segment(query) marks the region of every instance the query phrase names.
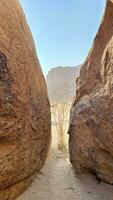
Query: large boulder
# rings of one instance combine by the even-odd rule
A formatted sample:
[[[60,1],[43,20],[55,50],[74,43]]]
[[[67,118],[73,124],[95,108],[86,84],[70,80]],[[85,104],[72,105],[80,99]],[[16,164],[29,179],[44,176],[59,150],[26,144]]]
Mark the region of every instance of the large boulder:
[[[0,200],[6,200],[13,199],[29,185],[33,179],[37,170],[38,170],[42,167],[47,156],[48,151],[50,142],[50,111],[45,81],[41,70],[39,62],[36,55],[35,48],[31,33],[26,22],[26,20],[22,10],[19,4],[18,0],[0,0]]]
[[[77,81],[77,88],[76,97],[73,105],[71,111],[70,124],[69,131],[70,137],[69,141],[70,145],[70,159],[77,173],[81,173],[87,171],[94,173],[99,178],[106,182],[113,184],[113,0],[108,0],[107,3],[104,17],[103,18],[98,32],[94,41],[93,46],[86,60],[81,69],[80,76]]]

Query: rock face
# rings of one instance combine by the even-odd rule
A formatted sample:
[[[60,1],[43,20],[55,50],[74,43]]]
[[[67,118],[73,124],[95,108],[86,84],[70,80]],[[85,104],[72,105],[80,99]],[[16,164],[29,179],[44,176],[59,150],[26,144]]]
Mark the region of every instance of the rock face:
[[[75,67],[60,67],[52,68],[49,72],[46,79],[47,83],[48,90],[49,94],[50,101],[51,103],[56,102],[64,102],[69,101],[71,102],[74,96],[75,92],[75,88],[76,78],[78,77],[80,69],[81,66],[77,66]]]
[[[80,76],[77,81],[77,87],[76,98],[71,111],[70,124],[69,130],[70,138],[70,159],[77,173],[81,173],[85,171],[89,171],[95,174],[99,178],[106,182],[113,184],[113,0],[108,0],[107,2],[105,14],[104,16],[98,32],[94,41],[93,46],[86,60],[81,69]]]
[[[43,77],[39,62],[37,59],[33,40],[24,15],[22,10],[17,0],[0,0],[0,200],[12,200],[30,184],[34,177],[37,170],[39,170],[43,165],[46,158],[50,142],[50,112],[49,105],[44,77]]]

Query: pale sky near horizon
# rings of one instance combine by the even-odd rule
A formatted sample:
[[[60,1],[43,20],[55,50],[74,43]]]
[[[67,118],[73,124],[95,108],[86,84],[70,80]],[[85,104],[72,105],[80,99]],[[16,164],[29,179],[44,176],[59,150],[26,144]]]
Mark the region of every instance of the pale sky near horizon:
[[[49,70],[54,67],[59,66],[75,66],[83,63],[91,47],[92,43],[97,31],[104,11],[105,5],[106,0],[48,0],[20,0],[22,6],[26,15],[28,23],[33,34],[37,51],[38,56],[45,76]]]

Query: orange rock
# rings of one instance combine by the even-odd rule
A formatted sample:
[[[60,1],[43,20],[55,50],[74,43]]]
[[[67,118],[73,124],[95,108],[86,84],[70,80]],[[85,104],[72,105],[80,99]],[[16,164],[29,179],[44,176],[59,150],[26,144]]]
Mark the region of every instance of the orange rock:
[[[113,0],[108,0],[107,2],[105,14],[104,16],[98,32],[94,41],[93,46],[86,60],[81,69],[80,76],[77,81],[77,89],[75,101],[72,108],[71,113],[69,133],[70,135],[70,159],[77,173],[81,173],[85,171],[90,171],[94,173],[99,178],[106,182],[113,184]]]
[[[7,0],[3,1],[1,0],[0,3],[0,200],[13,199],[29,185],[33,179],[36,172],[38,170],[42,167],[47,156],[48,151],[50,142],[50,111],[45,81],[41,70],[39,62],[37,58],[34,44],[31,33],[26,22],[26,20],[22,10],[17,0]]]

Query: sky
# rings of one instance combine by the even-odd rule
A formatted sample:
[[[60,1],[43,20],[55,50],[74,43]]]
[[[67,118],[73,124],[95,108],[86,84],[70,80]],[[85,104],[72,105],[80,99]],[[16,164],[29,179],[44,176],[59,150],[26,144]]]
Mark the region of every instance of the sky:
[[[26,17],[34,38],[37,52],[44,74],[46,75],[51,68],[59,66],[75,66],[83,63],[92,45],[92,43],[97,31],[104,11],[106,0],[28,0],[19,0],[24,10]]]

